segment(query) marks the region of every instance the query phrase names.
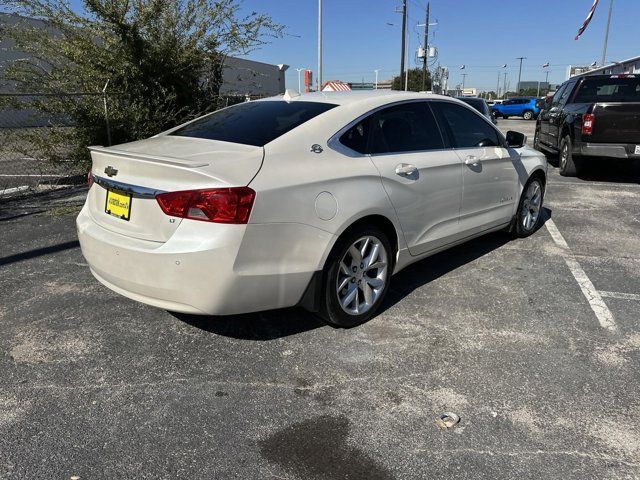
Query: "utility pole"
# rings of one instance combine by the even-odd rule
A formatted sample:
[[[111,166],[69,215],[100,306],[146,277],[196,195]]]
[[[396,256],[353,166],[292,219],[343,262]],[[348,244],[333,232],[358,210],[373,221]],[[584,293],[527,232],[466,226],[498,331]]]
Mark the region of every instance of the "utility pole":
[[[406,32],[407,10],[407,0],[403,0],[402,11],[402,28],[401,55],[400,78],[400,90],[404,90],[405,63],[405,50]]]
[[[318,87],[317,90],[321,92],[322,86],[322,0],[318,0],[318,74],[317,83]]]
[[[374,71],[375,73],[375,88],[377,91],[378,87],[378,77],[379,69],[375,69]]]
[[[298,74],[298,93],[301,93],[301,75],[300,77],[301,72],[305,70],[304,68],[296,68],[296,70]]]
[[[605,65],[608,40],[609,33],[612,14],[613,4],[613,0],[610,0],[610,4],[608,14],[608,18],[606,27],[604,43],[602,55],[602,66],[604,66]]]
[[[464,94],[465,83],[467,74],[465,73],[463,73],[462,76],[462,94]]]
[[[517,57],[520,61],[519,71],[517,87],[517,92],[515,93],[519,94],[520,90],[521,77],[522,65],[523,59],[525,59],[528,57]]]
[[[428,68],[428,38],[429,26],[430,6],[430,2],[427,2],[426,11],[425,31],[424,38],[424,57],[423,62],[422,91],[426,91],[426,79]]]

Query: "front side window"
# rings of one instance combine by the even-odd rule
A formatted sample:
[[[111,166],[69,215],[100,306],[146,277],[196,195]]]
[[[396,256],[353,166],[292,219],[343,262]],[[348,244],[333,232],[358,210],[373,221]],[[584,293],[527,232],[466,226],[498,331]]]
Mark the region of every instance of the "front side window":
[[[564,105],[566,102],[569,96],[573,90],[574,85],[575,87],[575,82],[574,82],[567,84],[567,86],[560,96],[559,103],[560,105]]]
[[[432,150],[443,149],[444,145],[438,126],[432,113],[426,102],[413,102],[400,104],[380,110],[374,117],[372,135],[372,153],[376,154]]]
[[[275,139],[317,116],[337,106],[338,105],[320,102],[299,101],[289,102],[277,100],[278,101],[256,101],[243,103],[217,111],[196,120],[174,131],[170,135],[214,140],[258,146],[263,146]]]
[[[490,124],[477,114],[465,107],[447,102],[437,102],[437,106],[442,118],[448,126],[456,148],[467,148],[497,146],[501,146],[501,142],[498,133]]]
[[[551,104],[553,106],[559,105],[560,99],[566,90],[567,90],[568,84],[564,84],[556,91],[552,99]]]

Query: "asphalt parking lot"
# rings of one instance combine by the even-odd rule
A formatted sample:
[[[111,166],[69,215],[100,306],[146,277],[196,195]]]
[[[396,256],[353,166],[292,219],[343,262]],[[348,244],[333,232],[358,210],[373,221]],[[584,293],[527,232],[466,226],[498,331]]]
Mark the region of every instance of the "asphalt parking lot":
[[[512,240],[504,234],[492,234],[415,264],[396,276],[383,313],[367,324],[350,330],[331,329],[304,311],[293,309],[222,318],[180,316],[126,300],[94,281],[78,247],[73,219],[83,200],[84,189],[67,189],[0,205],[0,478],[276,478],[280,479],[535,478],[640,478],[640,216],[640,181],[637,166],[618,165],[605,171],[592,170],[586,178],[565,179],[551,167],[546,200],[547,222],[528,239]],[[462,418],[455,428],[442,432],[433,421],[437,413],[452,411]],[[524,131],[532,141],[534,122],[499,120],[499,128]]]

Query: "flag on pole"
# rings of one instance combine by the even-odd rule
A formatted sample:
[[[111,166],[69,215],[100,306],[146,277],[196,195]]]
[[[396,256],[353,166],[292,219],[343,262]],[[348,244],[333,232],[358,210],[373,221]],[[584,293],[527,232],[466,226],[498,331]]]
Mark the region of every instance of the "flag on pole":
[[[584,32],[592,19],[593,16],[597,6],[599,2],[599,0],[594,0],[594,2],[587,16],[587,17],[578,31],[577,36],[576,34],[575,40],[578,40],[580,37]]]

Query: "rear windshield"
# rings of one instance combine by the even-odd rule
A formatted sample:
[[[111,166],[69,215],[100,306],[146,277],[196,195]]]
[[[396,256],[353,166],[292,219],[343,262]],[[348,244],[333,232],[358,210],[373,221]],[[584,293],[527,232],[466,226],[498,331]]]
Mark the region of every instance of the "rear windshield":
[[[214,112],[190,123],[174,131],[171,135],[223,141],[258,146],[263,146],[268,143],[309,120],[337,106],[333,104],[314,102],[297,101],[293,102],[279,101],[255,101],[240,104]]]
[[[640,102],[640,75],[635,77],[613,78],[596,78],[592,79],[586,78],[580,87],[573,102],[578,103],[618,102]]]
[[[477,110],[484,114],[485,113],[484,102],[484,101],[480,99],[460,98],[458,98]]]

